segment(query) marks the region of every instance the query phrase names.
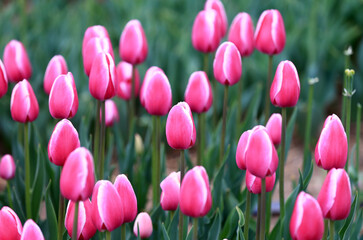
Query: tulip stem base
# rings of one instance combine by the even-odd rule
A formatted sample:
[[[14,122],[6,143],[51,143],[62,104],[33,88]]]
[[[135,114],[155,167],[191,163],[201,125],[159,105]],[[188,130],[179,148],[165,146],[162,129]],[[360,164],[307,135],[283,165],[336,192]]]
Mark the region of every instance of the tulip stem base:
[[[251,194],[247,189],[246,204],[245,217],[244,234],[244,239],[247,240],[248,240],[249,230],[250,213],[251,209]]]
[[[266,200],[266,178],[262,178],[264,179],[261,179],[261,212],[260,229],[260,239],[263,240],[265,239],[265,218]]]
[[[31,184],[30,175],[30,168],[29,149],[29,133],[28,135],[29,128],[28,130],[29,123],[25,123],[24,126],[24,146],[25,166],[25,186],[26,190],[25,194],[26,208],[26,214],[28,219],[30,219],[32,218],[31,209],[31,193],[30,182]]]
[[[329,237],[330,235],[329,239],[331,240],[334,240],[334,221],[333,220],[329,220],[330,230],[330,234]]]
[[[286,112],[286,108],[282,108],[282,125],[281,144],[281,149],[279,163],[279,191],[280,211],[280,220],[282,221],[285,215],[284,193],[284,173],[285,155],[286,135],[286,120],[287,116]],[[283,225],[282,223],[281,228],[282,233],[284,232]]]
[[[122,223],[121,230],[121,240],[126,240],[126,223],[124,223],[123,225]]]
[[[265,126],[269,118],[270,112],[270,96],[269,92],[271,83],[272,69],[273,55],[269,55],[268,66],[268,73],[266,83],[265,101]]]
[[[328,230],[328,219],[324,219],[324,232],[322,240],[327,240]]]
[[[105,146],[105,128],[106,130],[105,121],[105,101],[102,101],[101,104],[101,109],[102,113],[101,114],[102,116],[101,125],[100,146],[99,156],[100,162],[100,166],[99,171],[100,171],[99,175],[100,179],[103,179],[104,177],[104,164]]]
[[[99,147],[100,141],[100,119],[101,105],[100,101],[97,100],[97,104],[95,120],[95,125],[94,144],[94,164],[95,168],[100,169],[99,162]],[[96,176],[97,174],[99,178],[100,176],[99,174],[96,170]]]
[[[180,153],[180,184],[181,186],[184,177],[185,165],[184,150],[181,150]],[[183,238],[183,227],[184,217],[182,213],[180,207],[180,203],[179,206],[179,240],[182,240]]]
[[[221,166],[223,161],[224,153],[225,138],[226,126],[227,111],[228,103],[228,92],[229,86],[225,84],[224,97],[223,111],[222,128],[221,142],[220,149],[219,162],[219,166]]]
[[[161,118],[158,116],[152,116],[153,120],[153,138],[152,142],[153,146],[152,159],[152,176],[153,196],[153,206],[157,206],[159,202],[160,192],[160,187],[159,187],[161,175],[160,153],[160,132]]]
[[[260,233],[261,217],[261,194],[258,194],[258,201],[257,216],[256,232],[256,240],[259,240],[260,238]]]
[[[72,235],[72,240],[77,240],[77,236],[78,230],[77,231],[78,223],[79,202],[77,202],[79,201],[75,202],[74,218],[73,222]]]
[[[111,232],[110,231],[106,231],[106,240],[111,240]]]
[[[199,220],[198,218],[194,218],[193,221],[193,240],[197,240],[198,238],[198,220]]]
[[[8,202],[10,208],[13,209],[13,204],[12,197],[11,193],[10,180],[7,180],[7,184],[6,186],[7,188]]]
[[[59,193],[59,200],[58,217],[58,240],[62,240],[63,239],[64,223],[64,210],[65,200],[61,193]],[[60,174],[62,170],[62,166],[60,169]]]
[[[205,135],[205,131],[204,126],[205,128],[205,120],[204,113],[200,113],[199,115],[198,113],[198,127],[197,131],[198,131],[197,135],[198,139],[198,147],[197,152],[198,150],[197,157],[197,165],[199,166],[203,164],[203,154]]]

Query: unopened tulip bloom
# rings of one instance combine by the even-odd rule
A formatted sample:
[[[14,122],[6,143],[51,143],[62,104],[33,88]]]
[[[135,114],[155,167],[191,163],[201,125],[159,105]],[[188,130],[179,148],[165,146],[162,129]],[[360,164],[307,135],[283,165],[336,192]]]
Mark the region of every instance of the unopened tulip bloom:
[[[242,63],[240,54],[237,48],[233,43],[229,42],[224,42],[219,46],[214,59],[213,65],[214,75],[217,81],[224,85],[234,85],[240,80],[242,72]]]
[[[252,20],[249,14],[245,12],[240,12],[242,13],[237,14],[232,23],[229,30],[228,41],[229,41],[235,44],[239,51],[241,56],[244,57],[251,55],[254,50],[254,29]]]
[[[249,131],[244,131],[239,140],[236,151],[236,163],[238,167],[242,170],[246,170],[246,161],[245,156],[246,148],[249,136],[251,132],[251,130],[247,130]]]
[[[341,220],[347,218],[350,212],[351,206],[351,187],[349,177],[347,173],[344,169],[338,169],[333,168],[329,172],[325,179],[325,180],[317,198],[321,208],[324,217],[333,220]]]
[[[21,240],[31,240],[29,239],[38,240],[43,240],[45,239],[41,230],[37,224],[31,219],[28,219],[25,223],[23,229],[21,237]]]
[[[6,206],[5,206],[1,208],[0,213],[0,239],[19,240],[20,240],[23,228],[19,218],[15,212],[10,208]]]
[[[290,221],[290,234],[293,240],[301,240],[322,239],[324,231],[324,223],[323,218],[322,211],[316,199],[310,195],[304,192],[300,192],[297,197]]]
[[[122,225],[124,220],[124,215],[123,208],[120,197],[116,189],[113,184],[109,181],[103,180],[99,180],[96,184],[92,196],[92,216],[93,222],[96,228],[100,231],[112,231]]]
[[[188,84],[186,88],[184,97],[186,102],[187,102],[193,112],[201,113],[205,112],[209,110],[212,104],[213,100],[213,95],[210,83],[206,74],[203,70],[192,73],[189,79]]]
[[[248,190],[249,191],[254,194],[260,194],[261,192],[261,178],[257,177],[252,174],[247,170],[246,173],[246,186]],[[275,184],[276,174],[274,171],[273,175],[269,176],[266,177],[266,192],[268,192],[272,191]]]
[[[3,59],[8,79],[12,82],[18,82],[24,79],[30,80],[32,73],[32,68],[25,48],[23,44],[19,41],[15,40],[11,40],[5,47],[4,52]]]
[[[343,126],[338,116],[334,114],[327,117],[326,119],[315,149],[315,158],[316,164],[326,170],[329,170],[333,168],[344,168],[347,160],[348,148],[347,137]]]
[[[119,115],[116,103],[113,100],[109,99],[105,101],[105,121],[106,127],[112,127],[114,123],[119,121]],[[102,113],[100,110],[100,122],[102,122]]]
[[[180,195],[180,209],[183,214],[194,218],[201,217],[205,216],[209,211],[212,205],[212,200],[208,176],[206,170],[201,166],[197,166],[187,172],[181,184]]]
[[[82,44],[82,55],[85,56],[85,54],[86,46],[89,40],[96,37],[101,38],[108,38],[109,40],[109,35],[107,30],[104,26],[100,25],[95,25],[87,28],[87,29],[85,32]]]
[[[132,222],[135,218],[137,214],[137,201],[135,193],[131,184],[126,175],[122,174],[121,174],[116,177],[114,185],[120,197],[123,211],[124,218],[123,223]]]
[[[3,156],[0,161],[0,177],[6,180],[9,180],[15,177],[16,166],[14,160],[12,156],[8,154],[7,154]]]
[[[73,76],[71,72],[68,72],[68,74],[60,75],[56,78],[51,89],[49,97],[49,111],[53,118],[61,119],[66,118],[71,118],[77,113],[78,107],[78,96]]]
[[[79,203],[78,216],[77,239],[81,240],[87,240],[92,238],[96,232],[97,230],[93,223],[92,218],[92,205],[91,200],[87,199],[84,201],[80,201]],[[65,226],[70,237],[71,235],[72,237],[73,229],[74,214],[75,208],[75,204],[73,201],[69,201],[68,204],[66,212],[65,221]]]
[[[135,236],[138,236],[138,231],[140,234],[140,238],[147,238],[151,236],[153,229],[152,222],[150,217],[148,213],[144,212],[140,212],[142,213],[139,213],[135,221],[133,229]]]
[[[28,81],[25,79],[16,84],[12,92],[10,106],[11,113],[13,120],[23,123],[30,122],[34,121],[38,116],[39,112],[39,107],[38,102],[31,86]]]
[[[131,96],[132,88],[132,76],[134,80],[135,81],[134,92],[134,96],[138,96],[139,94],[140,82],[140,78],[138,70],[130,64],[124,61],[123,61],[118,64],[116,68],[117,88],[117,96],[125,100],[130,100]]]
[[[52,58],[48,64],[45,72],[43,85],[45,93],[49,95],[52,87],[55,80],[58,76],[63,74],[67,74],[68,70],[66,62],[63,56],[59,55],[57,55]]]
[[[113,49],[109,38],[103,37],[95,37],[90,39],[87,43],[85,47],[85,52],[84,50],[85,55],[83,55],[83,61],[85,73],[89,76],[91,71],[94,60],[96,57],[100,52],[104,52],[109,53],[113,60],[114,56],[113,53]]]
[[[220,25],[220,36],[222,39],[225,35],[227,31],[228,26],[228,22],[227,17],[223,4],[220,0],[207,0],[205,3],[204,9],[206,10],[211,9],[215,10],[219,19]]]
[[[5,95],[8,89],[8,80],[4,65],[3,64],[3,63],[0,58],[0,98]]]
[[[296,68],[292,62],[287,60],[279,63],[270,90],[270,99],[273,105],[283,108],[284,107],[291,107],[295,106],[299,98],[300,92],[300,83],[298,74]]]
[[[277,146],[279,145],[281,141],[282,123],[282,118],[281,114],[277,113],[275,113],[271,115],[266,125],[266,128],[269,135],[274,145]]]
[[[69,154],[62,170],[60,178],[60,190],[62,195],[66,198],[75,202],[79,201],[83,201],[89,198],[92,194],[93,189],[95,180],[94,171],[93,158],[91,154],[87,149],[83,147],[79,147]]]
[[[171,172],[160,184],[160,188],[161,186],[162,191],[160,199],[160,204],[163,210],[168,211],[176,211],[179,204],[180,183],[180,172],[176,173],[177,172]]]
[[[66,160],[70,153],[80,146],[79,136],[77,131],[69,120],[64,119],[57,123],[50,138],[48,145],[48,157],[50,161],[56,165],[60,166],[64,165]]]
[[[278,54],[284,49],[286,38],[285,29],[283,19],[279,11],[274,9],[269,10],[265,10],[259,18],[254,36],[255,46],[260,52],[270,55]]]

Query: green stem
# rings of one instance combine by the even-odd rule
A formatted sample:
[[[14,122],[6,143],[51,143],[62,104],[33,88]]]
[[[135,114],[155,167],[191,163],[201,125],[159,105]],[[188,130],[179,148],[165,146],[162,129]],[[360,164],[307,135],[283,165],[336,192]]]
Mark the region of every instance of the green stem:
[[[170,224],[175,214],[175,211],[169,211],[170,222]]]
[[[359,180],[359,162],[360,152],[359,154],[360,146],[360,138],[361,120],[361,112],[362,108],[361,104],[358,103],[357,106],[357,110],[356,127],[356,158],[355,167],[357,179],[357,189],[359,186],[358,187]]]
[[[24,144],[25,164],[25,183],[26,191],[25,195],[26,205],[26,214],[28,219],[30,219],[32,218],[31,209],[31,193],[30,182],[31,184],[30,175],[30,168],[29,149],[29,141],[28,143],[29,138],[28,133],[28,129],[29,123],[25,123],[24,126]]]
[[[201,113],[200,115],[202,116],[200,118],[201,122],[200,126],[201,132],[201,143],[200,141],[201,149],[202,149],[201,152],[201,157],[200,164],[198,165],[203,165],[204,161],[204,156],[203,151],[205,147],[205,138],[206,134],[205,127],[205,113]]]
[[[351,97],[347,97],[346,112],[346,131],[348,146],[348,156],[347,161],[345,166],[345,170],[347,170],[349,166],[349,162],[350,158],[349,156],[350,142],[350,128],[351,110]]]
[[[261,194],[258,194],[258,202],[257,217],[256,232],[256,240],[259,240],[260,238],[260,234],[261,218]]]
[[[197,114],[198,118],[197,138],[197,163],[196,165],[200,166],[202,162],[202,153],[203,149],[202,144],[202,133],[203,135],[202,128],[202,114]]]
[[[250,213],[251,207],[251,193],[247,190],[246,202],[245,219],[244,232],[244,236],[245,240],[248,240],[249,230]]]
[[[184,177],[185,165],[184,150],[181,150],[180,153],[180,183],[181,185]],[[182,240],[183,238],[183,224],[184,218],[179,205],[179,240]]]
[[[95,128],[94,141],[94,166],[100,170],[99,161],[100,163],[99,154],[100,148],[99,150],[100,140],[100,120],[101,104],[99,100],[97,100],[96,118]],[[99,173],[98,176],[99,177],[100,177]],[[97,171],[96,172],[97,174]]]
[[[153,204],[155,207],[159,203],[160,191],[160,186],[159,188],[160,180],[160,174],[161,176],[160,165],[160,122],[161,120],[159,116],[153,116],[153,140],[152,167],[152,176],[153,196]]]
[[[106,231],[106,240],[111,240],[111,232],[110,231]]]
[[[224,154],[225,135],[226,129],[226,123],[227,113],[228,95],[228,85],[225,85],[224,96],[223,113],[222,131],[221,142],[220,149],[219,162],[219,166],[221,166],[223,160]]]
[[[310,83],[309,87],[308,102],[307,111],[306,126],[305,130],[304,147],[304,153],[303,167],[302,169],[304,173],[305,168],[308,164],[310,161],[310,142],[311,136],[312,116],[312,105],[313,101],[314,85]]]
[[[10,208],[13,209],[13,203],[11,193],[10,182],[8,179],[7,183],[7,187],[8,201]]]
[[[330,240],[334,240],[334,221],[333,220],[329,220],[330,224]]]
[[[328,219],[324,219],[324,234],[322,240],[327,240],[328,230]]]
[[[132,84],[131,93],[130,106],[129,113],[130,111],[129,124],[129,138],[131,141],[133,131],[134,129],[135,105],[135,74],[136,68],[133,64],[132,69]]]
[[[271,208],[272,196],[272,192],[266,192],[266,216],[271,216]],[[271,217],[266,217],[266,223],[265,230],[267,234],[269,234],[271,221]]]
[[[72,236],[72,240],[77,240],[77,237],[78,217],[79,203],[78,201],[76,202],[75,203],[74,218],[73,223]]]
[[[344,127],[345,129],[346,125],[346,107],[347,103],[346,102],[347,98],[343,93],[342,103],[341,116],[341,120]],[[348,78],[345,73],[343,81],[343,92],[345,88],[346,90],[347,88],[347,78]]]
[[[105,150],[105,131],[106,127],[105,122],[105,101],[102,101],[101,104],[102,117],[101,126],[100,150],[99,154],[100,164],[100,169],[99,167],[100,172],[99,175],[100,179],[103,179],[104,177],[104,168]]]
[[[269,55],[268,70],[268,74],[266,82],[265,102],[265,124],[266,124],[269,118],[270,112],[270,93],[269,95],[271,82],[272,70],[272,65],[273,55]]]
[[[126,240],[126,223],[124,223],[123,225],[122,223],[121,230],[121,240]]]
[[[243,85],[243,81],[241,80],[236,84],[238,85],[237,102],[236,119],[236,121],[235,126],[239,126],[240,122],[242,118],[241,114],[242,112],[242,99]],[[233,138],[239,137],[238,135],[238,131],[234,131],[235,133],[235,137]],[[242,58],[241,59],[242,61]]]
[[[193,240],[197,240],[198,238],[198,218],[194,218],[193,221]]]
[[[265,216],[266,198],[266,179],[264,178],[262,179],[261,180],[261,212],[260,229],[261,233],[260,235],[260,239],[263,240],[265,239]]]
[[[58,240],[62,240],[63,239],[64,225],[64,210],[65,200],[61,193],[60,195],[59,193],[59,200],[58,217]],[[60,173],[62,170],[62,166],[60,169]]]
[[[285,157],[286,127],[286,120],[287,116],[286,112],[286,108],[282,108],[282,125],[281,144],[281,153],[280,151],[281,156],[279,160],[279,190],[280,210],[280,220],[284,219],[285,213],[284,194],[284,171]],[[283,224],[281,224],[282,233],[283,231]]]

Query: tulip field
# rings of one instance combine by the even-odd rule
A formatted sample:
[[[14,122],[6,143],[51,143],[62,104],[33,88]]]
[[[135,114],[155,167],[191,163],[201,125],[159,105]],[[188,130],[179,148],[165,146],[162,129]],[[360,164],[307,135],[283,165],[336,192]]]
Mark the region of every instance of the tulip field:
[[[249,239],[338,240],[363,239],[363,179],[361,113],[363,98],[363,23],[361,2],[352,0],[312,1],[237,1],[233,0],[179,1],[164,0],[142,1],[21,0],[0,2],[0,171],[0,240],[31,240],[144,239],[185,240]]]

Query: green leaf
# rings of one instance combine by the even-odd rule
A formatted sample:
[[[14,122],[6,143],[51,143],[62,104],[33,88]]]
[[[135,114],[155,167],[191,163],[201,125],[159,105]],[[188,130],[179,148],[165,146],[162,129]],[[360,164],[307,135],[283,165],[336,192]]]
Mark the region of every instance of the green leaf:
[[[236,210],[238,214],[239,219],[238,222],[239,227],[242,228],[244,226],[245,222],[244,214],[243,213],[241,209],[237,206],[236,205]]]
[[[339,235],[341,239],[344,239],[344,237],[348,228],[352,222],[354,214],[355,214],[357,206],[358,198],[358,193],[356,193],[355,196],[350,213],[348,217],[345,221],[345,223],[339,232]]]
[[[217,240],[219,239],[219,235],[221,228],[221,224],[222,218],[220,212],[219,214],[219,209],[217,209],[216,212],[214,219],[214,220],[209,231],[208,238],[208,240]]]
[[[46,210],[47,220],[49,235],[47,238],[47,239],[51,239],[55,236],[57,236],[57,231],[58,233],[57,226],[57,220],[56,215],[52,202],[50,198],[49,191],[49,187],[51,183],[49,181],[46,192]]]
[[[35,177],[34,178],[31,191],[32,191],[32,197],[31,201],[32,209],[32,215],[34,219],[38,219],[40,205],[43,194],[44,174],[44,166],[43,161],[44,155],[42,151],[41,152],[41,147],[39,144],[38,149],[37,160]]]
[[[164,223],[162,223],[162,231],[164,239],[165,240],[170,240],[169,236],[166,230]]]
[[[184,239],[187,240],[192,240],[193,238],[193,230],[194,226],[192,226],[188,233],[186,238]]]
[[[177,239],[178,237],[178,231],[179,215],[180,210],[178,207],[178,209],[175,213],[173,217],[169,226],[168,227],[168,234],[171,240],[172,239]]]
[[[231,237],[235,231],[236,227],[237,229],[238,219],[238,215],[235,208],[233,208],[230,212],[228,216],[226,221],[225,221],[221,234],[221,238],[223,239],[227,238],[227,239],[231,238]]]

